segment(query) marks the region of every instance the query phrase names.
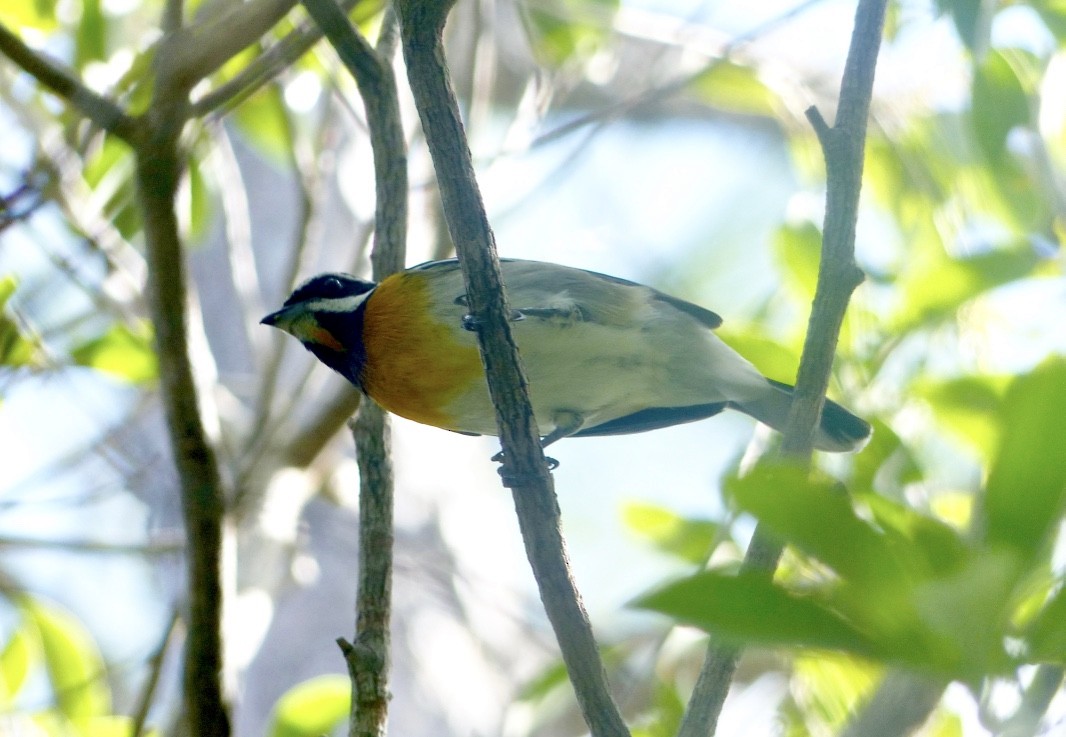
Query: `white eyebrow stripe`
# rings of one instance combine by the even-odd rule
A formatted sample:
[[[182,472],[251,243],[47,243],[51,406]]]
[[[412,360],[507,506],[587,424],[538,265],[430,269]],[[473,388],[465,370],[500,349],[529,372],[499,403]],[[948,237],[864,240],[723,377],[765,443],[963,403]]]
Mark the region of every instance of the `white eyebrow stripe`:
[[[328,312],[337,313],[353,311],[363,302],[369,297],[373,290],[364,293],[341,298],[323,298],[317,299],[307,304],[307,310],[314,312]]]

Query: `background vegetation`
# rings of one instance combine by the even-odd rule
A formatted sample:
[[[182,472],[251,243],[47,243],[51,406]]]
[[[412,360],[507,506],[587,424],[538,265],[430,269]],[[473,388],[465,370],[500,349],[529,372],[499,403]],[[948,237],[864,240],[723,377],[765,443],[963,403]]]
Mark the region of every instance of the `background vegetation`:
[[[301,10],[283,2],[15,1],[0,8],[3,144],[0,148],[1,503],[0,730],[110,736],[146,726],[174,734],[185,704],[200,704],[179,664],[216,587],[225,602],[223,683],[238,734],[309,735],[343,727],[349,687],[334,639],[353,630],[356,477],[344,423],[359,403],[353,391],[257,321],[301,278],[328,268],[367,271],[375,184],[363,108],[355,87]],[[846,319],[830,392],[876,422],[873,443],[853,458],[820,458],[816,480],[747,471],[768,440],[736,417],[633,438],[573,441],[559,446],[557,482],[576,569],[626,722],[641,735],[674,735],[704,649],[698,626],[747,645],[720,726],[720,734],[894,734],[920,724],[927,734],[1053,734],[1065,717],[1060,691],[1066,647],[1061,536],[1066,470],[1061,417],[1066,416],[1066,285],[1061,247],[1066,149],[1065,11],[1053,2],[981,3],[892,3],[869,131],[857,258],[867,275]],[[824,191],[821,149],[802,111],[814,103],[831,119],[854,8],[842,2],[767,3],[743,11],[717,3],[460,2],[446,34],[450,63],[502,255],[547,258],[647,281],[723,313],[725,337],[775,379],[794,377],[814,284]],[[581,734],[584,730],[523,561],[511,512],[488,461],[492,445],[396,423],[397,533],[392,734]],[[406,92],[400,96],[413,184],[409,264],[450,253],[418,121]],[[775,583],[735,572],[756,518],[790,544]],[[218,522],[222,578],[211,582],[210,556],[182,555],[189,521]],[[351,18],[376,39],[384,8],[361,2]],[[152,197],[177,202],[175,223],[153,221]],[[202,453],[172,455],[175,426]],[[187,576],[208,597],[188,615]],[[180,161],[181,181],[157,175]]]

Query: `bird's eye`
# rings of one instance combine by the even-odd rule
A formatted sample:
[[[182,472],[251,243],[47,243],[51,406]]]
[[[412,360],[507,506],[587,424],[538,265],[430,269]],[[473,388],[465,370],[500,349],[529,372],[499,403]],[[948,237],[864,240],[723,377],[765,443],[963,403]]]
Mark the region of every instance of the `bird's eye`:
[[[322,284],[323,292],[330,296],[340,296],[344,291],[344,285],[338,277],[332,276],[328,276]]]

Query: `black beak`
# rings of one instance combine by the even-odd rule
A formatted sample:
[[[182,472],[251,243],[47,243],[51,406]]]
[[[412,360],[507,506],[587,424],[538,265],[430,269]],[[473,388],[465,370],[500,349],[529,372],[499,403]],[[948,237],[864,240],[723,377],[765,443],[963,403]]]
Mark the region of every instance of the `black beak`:
[[[271,326],[274,326],[277,322],[279,318],[279,313],[282,311],[277,311],[267,315],[260,320],[260,324]]]

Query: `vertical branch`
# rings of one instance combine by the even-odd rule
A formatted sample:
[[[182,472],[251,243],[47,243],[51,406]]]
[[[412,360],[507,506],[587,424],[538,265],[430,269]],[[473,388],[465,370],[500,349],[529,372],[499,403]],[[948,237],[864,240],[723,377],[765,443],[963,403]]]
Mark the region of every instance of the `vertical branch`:
[[[451,0],[398,0],[397,7],[401,21],[401,36],[410,84],[433,161],[449,230],[460,259],[469,306],[478,327],[478,338],[504,452],[503,477],[512,490],[526,551],[581,709],[592,735],[599,737],[628,735],[628,730],[610,694],[606,676],[587,616],[569,570],[560,527],[560,513],[529,402],[526,381],[511,332],[494,239],[479,191],[456,100],[447,72],[442,35]]]
[[[354,737],[377,737],[387,732],[393,533],[393,472],[389,449],[389,428],[384,411],[372,401],[362,401],[356,420],[351,424],[360,472],[359,565],[355,643],[338,640],[352,678],[352,700],[348,733]],[[387,10],[378,51],[355,30],[333,0],[303,0],[306,7],[354,77],[364,103],[374,160],[376,203],[374,244],[372,253],[373,277],[378,281],[403,268],[405,255],[408,183],[406,151],[393,66],[396,17]]]
[[[851,294],[864,278],[854,259],[854,243],[863,168],[867,122],[877,59],[881,42],[887,0],[859,0],[849,50],[842,79],[835,126],[829,127],[814,107],[807,113],[822,145],[827,175],[827,195],[822,250],[816,291],[789,417],[780,449],[783,456],[809,464],[814,431],[823,406],[841,326]],[[679,737],[703,737],[714,733],[741,652],[735,646],[719,643],[713,636],[679,731]],[[783,547],[761,523],[756,529],[745,557],[744,568],[774,575]]]
[[[220,565],[224,508],[223,492],[215,455],[207,439],[200,416],[193,373],[187,350],[185,267],[174,204],[181,168],[177,139],[185,120],[183,104],[168,104],[168,92],[158,92],[146,124],[146,134],[136,146],[136,173],[138,197],[143,216],[148,270],[148,302],[153,323],[160,370],[161,391],[174,460],[182,486],[182,506],[187,538],[189,613],[183,680],[187,724],[193,737],[224,737],[231,732],[221,684],[222,661],[221,624],[222,594]]]

